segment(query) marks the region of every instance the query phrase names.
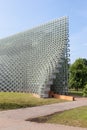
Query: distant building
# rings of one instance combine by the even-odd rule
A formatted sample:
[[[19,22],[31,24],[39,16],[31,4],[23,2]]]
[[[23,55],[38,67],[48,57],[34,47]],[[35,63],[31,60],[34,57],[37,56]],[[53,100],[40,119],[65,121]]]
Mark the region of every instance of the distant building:
[[[40,95],[40,97],[48,97],[48,94],[50,90],[56,93],[63,94],[67,93],[68,89],[68,73],[69,49],[68,38],[69,34],[68,23],[68,18],[66,17],[62,17],[62,18],[52,21],[34,28],[8,37],[0,40],[0,91],[26,92],[33,93]]]

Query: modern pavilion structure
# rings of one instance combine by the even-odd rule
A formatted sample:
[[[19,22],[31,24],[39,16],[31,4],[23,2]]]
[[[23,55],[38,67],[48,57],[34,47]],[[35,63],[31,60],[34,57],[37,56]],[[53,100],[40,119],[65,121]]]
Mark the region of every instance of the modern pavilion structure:
[[[69,42],[68,44],[69,38],[68,40],[69,34],[69,27],[68,17],[63,17],[58,19],[57,19],[41,25],[37,27],[31,29],[2,39],[0,39],[0,91],[19,92],[26,92],[38,94],[41,97],[48,97],[49,95],[49,91],[53,91],[55,93],[63,94],[67,94],[68,90],[68,72],[69,52]]]

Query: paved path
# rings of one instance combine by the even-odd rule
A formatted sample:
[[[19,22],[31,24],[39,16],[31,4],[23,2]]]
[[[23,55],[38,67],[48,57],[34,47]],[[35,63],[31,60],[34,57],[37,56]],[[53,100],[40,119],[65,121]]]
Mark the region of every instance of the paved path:
[[[30,108],[19,109],[15,110],[1,111],[0,114],[0,130],[57,130],[55,129],[60,130],[87,130],[87,128],[73,127],[61,125],[49,124],[45,123],[45,124],[40,123],[36,123],[27,121],[24,121],[29,118],[33,118],[35,117],[48,115],[53,113],[56,112],[67,110],[81,106],[87,106],[87,99],[85,100],[81,100],[81,99],[76,101],[70,102],[60,103],[56,104],[48,105],[41,106]]]

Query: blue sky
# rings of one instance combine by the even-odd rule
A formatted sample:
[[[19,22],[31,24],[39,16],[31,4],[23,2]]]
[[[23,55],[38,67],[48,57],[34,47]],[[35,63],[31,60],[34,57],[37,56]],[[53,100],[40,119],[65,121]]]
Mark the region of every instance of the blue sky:
[[[70,42],[70,47],[71,53],[70,51],[71,57],[70,55],[71,63],[72,63],[78,58],[87,58],[87,0],[0,0],[0,38],[3,38],[16,33],[19,32],[23,31],[38,25],[63,16],[69,16],[69,28],[70,38],[69,36]]]

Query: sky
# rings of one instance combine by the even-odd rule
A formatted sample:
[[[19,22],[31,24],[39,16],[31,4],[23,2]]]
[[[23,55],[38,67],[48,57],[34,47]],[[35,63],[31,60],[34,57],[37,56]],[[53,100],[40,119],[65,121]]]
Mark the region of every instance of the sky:
[[[69,41],[70,47],[70,57],[71,61],[69,62],[73,63],[76,59],[81,58],[87,58],[87,0],[0,0],[0,39],[1,39],[10,35],[12,35],[19,32],[27,30],[40,24],[45,23],[51,20],[64,16],[69,16],[69,35],[70,43]]]

